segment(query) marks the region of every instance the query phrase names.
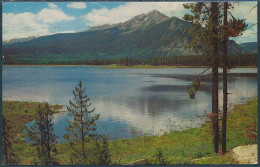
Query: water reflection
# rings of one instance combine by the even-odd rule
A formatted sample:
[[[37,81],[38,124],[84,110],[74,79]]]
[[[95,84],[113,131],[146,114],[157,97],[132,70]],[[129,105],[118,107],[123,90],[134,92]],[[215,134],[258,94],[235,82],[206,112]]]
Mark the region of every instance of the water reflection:
[[[138,136],[142,133],[153,134],[161,134],[165,131],[179,130],[186,127],[192,127],[200,125],[202,121],[197,115],[203,115],[204,111],[211,112],[211,92],[210,75],[206,74],[201,76],[201,81],[207,84],[198,92],[194,100],[189,99],[188,91],[189,90],[192,79],[204,69],[199,68],[163,69],[142,69],[130,70],[126,69],[118,70],[106,70],[95,67],[3,67],[3,100],[36,101],[43,101],[55,104],[59,104],[68,105],[68,101],[73,98],[72,91],[80,79],[86,87],[88,95],[91,99],[92,105],[101,116],[98,122],[98,133],[109,134],[110,138],[131,137],[137,135],[130,132],[136,129]],[[257,84],[256,69],[248,69],[244,68],[231,71],[228,79],[229,99],[229,104],[240,103],[257,96]],[[70,119],[66,112],[55,115],[55,132],[59,137],[61,142],[65,140],[61,139],[65,132],[66,120]],[[219,89],[220,106],[222,106],[222,85],[220,80]]]

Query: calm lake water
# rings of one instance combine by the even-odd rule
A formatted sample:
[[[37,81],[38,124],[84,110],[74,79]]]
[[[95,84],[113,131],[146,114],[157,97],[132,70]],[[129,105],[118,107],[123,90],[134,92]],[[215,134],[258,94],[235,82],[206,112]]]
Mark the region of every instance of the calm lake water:
[[[100,113],[100,118],[98,122],[98,133],[103,134],[107,134],[111,138],[129,138],[138,135],[146,134],[151,135],[161,134],[165,131],[169,132],[175,130],[180,130],[184,128],[198,126],[203,122],[198,115],[203,115],[204,111],[211,112],[211,102],[210,77],[205,75],[200,79],[206,84],[204,88],[198,92],[195,99],[189,99],[188,90],[192,81],[195,76],[203,71],[203,68],[148,69],[100,69],[100,67],[87,67],[83,66],[63,67],[45,67],[3,66],[3,100],[33,101],[40,102],[48,102],[54,104],[59,104],[68,105],[69,99],[73,99],[72,91],[80,80],[87,89],[87,93],[91,100],[92,105],[95,109],[96,113]],[[230,71],[230,75],[228,79],[229,102],[230,105],[242,103],[257,96],[257,68],[238,68]],[[55,115],[55,132],[59,137],[60,142],[64,141],[63,136],[65,133],[66,119],[70,119],[66,112]],[[220,107],[222,104],[222,90],[219,91],[220,101]],[[138,133],[130,133],[134,131]],[[220,88],[222,87],[220,82]]]

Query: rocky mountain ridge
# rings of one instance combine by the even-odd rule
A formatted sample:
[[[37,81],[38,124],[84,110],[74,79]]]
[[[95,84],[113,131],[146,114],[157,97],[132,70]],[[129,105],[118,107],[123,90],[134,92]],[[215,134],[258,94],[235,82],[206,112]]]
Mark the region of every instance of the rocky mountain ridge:
[[[170,56],[195,55],[194,51],[186,47],[192,37],[186,31],[191,28],[191,24],[176,17],[168,17],[158,11],[154,10],[146,14],[141,14],[132,18],[125,22],[109,25],[105,25],[93,27],[83,32],[63,34],[58,34],[40,37],[27,41],[13,43],[4,45],[3,48],[3,55],[13,61],[24,61],[28,60],[32,61],[37,60],[46,60],[59,61],[63,60],[70,61],[97,60],[114,60],[120,58],[126,57],[139,60],[146,60],[155,57]],[[240,54],[246,52],[234,41],[230,41],[229,48],[230,54]]]

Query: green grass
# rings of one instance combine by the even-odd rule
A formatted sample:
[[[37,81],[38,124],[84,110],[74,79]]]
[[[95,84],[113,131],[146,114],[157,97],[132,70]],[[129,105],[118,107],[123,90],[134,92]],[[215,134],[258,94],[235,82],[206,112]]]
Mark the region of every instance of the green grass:
[[[236,160],[234,160],[232,156],[230,155],[232,154],[227,154],[223,156],[219,156],[205,157],[199,159],[195,159],[191,161],[194,164],[237,164]]]
[[[35,147],[32,147],[31,144],[25,142],[24,137],[25,124],[30,122],[34,120],[35,115],[37,111],[36,110],[39,105],[44,105],[44,103],[36,102],[32,102],[10,101],[3,101],[2,104],[2,110],[3,115],[7,121],[8,125],[11,127],[10,131],[10,135],[13,140],[12,141],[13,146],[12,147],[16,155],[20,161],[20,163],[18,164],[30,165],[33,158],[33,154],[35,151]],[[55,113],[59,112],[59,110],[61,110],[63,106],[59,105],[55,104],[57,105],[50,105],[50,109],[54,109]]]
[[[211,131],[211,124],[208,122],[201,127],[188,129],[187,130],[171,132],[171,133],[160,136],[150,136],[136,137],[132,139],[125,139],[109,140],[109,147],[113,164],[127,164],[136,160],[145,159],[148,164],[158,164],[159,151],[161,154],[161,158],[168,164],[235,164],[236,162],[229,153],[224,156],[214,153]],[[251,133],[250,129],[257,128],[257,100],[255,99],[243,105],[237,105],[228,113],[227,134],[227,148],[228,152],[235,147],[242,145],[258,143],[257,140],[250,138]],[[3,102],[3,114],[9,119],[11,118],[16,120],[11,122],[13,126],[24,126],[25,122],[32,120],[35,113],[35,107],[37,107],[38,103],[21,102]],[[20,165],[29,165],[32,160],[33,153],[36,149],[29,144],[30,143],[20,142],[13,145],[14,150],[21,160],[20,161]],[[67,143],[60,143],[56,145],[59,153],[56,157],[60,164],[64,164],[65,165],[69,163],[69,147]],[[14,116],[20,117],[20,115],[31,117],[23,121],[17,120]],[[22,138],[21,133],[18,133],[18,138]],[[28,109],[27,113],[23,112]]]
[[[11,127],[10,131],[12,136],[14,137],[14,142],[16,143],[18,142],[19,143],[23,141],[20,137],[22,136],[22,132],[23,132],[25,128],[25,124],[34,120],[34,117],[36,113],[36,110],[39,105],[43,105],[45,103],[33,102],[28,102],[8,101],[3,101],[2,103],[3,115],[6,119],[8,123]],[[50,107],[56,111],[62,108],[62,105],[50,105]]]
[[[10,66],[15,66],[30,67],[71,67],[86,66],[102,66],[100,65],[55,65],[49,64],[51,65],[46,64],[42,64],[32,65],[25,65],[13,64],[10,64],[6,65],[2,65],[7,67]]]
[[[110,147],[112,158],[115,163],[124,164],[140,159],[144,159],[152,160],[155,154],[157,149],[160,148],[165,155],[165,159],[167,159],[170,164],[176,164],[195,163],[202,164],[209,163],[207,164],[224,163],[236,163],[231,157],[227,155],[223,157],[219,156],[213,150],[212,136],[210,135],[211,129],[211,123],[207,123],[200,128],[196,128],[188,129],[183,131],[179,131],[173,132],[169,134],[161,136],[151,136],[137,137],[133,139],[123,139],[110,141]],[[257,118],[257,100],[253,100],[243,105],[238,105],[234,107],[234,110],[230,111],[228,115],[227,138],[227,149],[228,151],[235,147],[242,145],[251,144],[257,143],[257,140],[253,140],[249,138],[250,132],[248,130],[254,123],[256,128],[258,123],[254,121],[254,118]],[[219,158],[210,158],[205,160],[195,161],[191,161],[191,159],[196,159],[204,157],[211,157],[216,156]]]

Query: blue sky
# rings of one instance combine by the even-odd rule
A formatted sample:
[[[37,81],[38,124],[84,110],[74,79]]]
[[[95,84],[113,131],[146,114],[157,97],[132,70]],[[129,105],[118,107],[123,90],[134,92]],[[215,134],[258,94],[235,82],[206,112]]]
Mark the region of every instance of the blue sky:
[[[188,12],[187,10],[182,7],[183,2],[82,2],[74,3],[56,2],[54,3],[50,2],[28,3],[25,2],[21,3],[3,3],[3,40],[9,40],[15,38],[24,38],[30,36],[41,36],[59,33],[67,33],[83,31],[93,26],[107,24],[111,24],[123,22],[139,14],[146,13],[155,9],[170,17],[174,16],[182,18],[184,14]],[[246,19],[247,23],[251,25],[257,22],[257,10],[256,8],[249,12],[256,3],[257,2],[240,2],[239,4],[235,2],[235,8],[232,13],[237,17]],[[248,42],[253,42],[257,41],[256,26],[254,26],[244,32],[243,36],[234,39],[239,43]]]

